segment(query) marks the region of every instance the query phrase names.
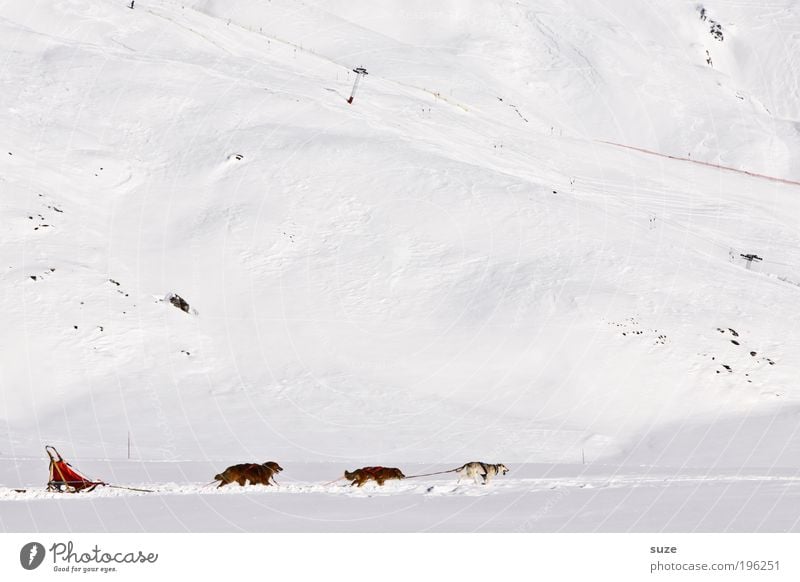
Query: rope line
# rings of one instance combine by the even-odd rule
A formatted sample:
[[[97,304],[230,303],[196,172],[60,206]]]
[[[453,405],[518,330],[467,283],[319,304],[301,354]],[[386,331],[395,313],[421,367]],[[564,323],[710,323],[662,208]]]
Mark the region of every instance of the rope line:
[[[408,476],[405,477],[405,479],[409,479],[428,476],[443,474],[455,472],[459,470],[461,468],[456,468],[451,470],[435,472],[423,474]]]
[[[662,153],[644,148],[603,140],[596,140],[598,142],[637,151],[656,156],[681,161],[687,161],[692,163],[727,171],[733,172],[772,181],[796,186],[800,186],[800,182],[793,180],[759,173],[743,169],[740,169],[715,163]]]
[[[135,488],[122,486],[112,485],[103,483],[103,485],[104,485],[110,488],[123,489],[133,491],[154,493],[155,491],[154,490],[146,489]]]

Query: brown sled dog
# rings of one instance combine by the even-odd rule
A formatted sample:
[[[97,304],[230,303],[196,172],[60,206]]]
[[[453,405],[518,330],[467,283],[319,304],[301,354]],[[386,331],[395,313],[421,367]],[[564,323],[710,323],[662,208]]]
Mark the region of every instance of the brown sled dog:
[[[351,481],[351,486],[356,485],[361,488],[367,482],[371,480],[376,481],[379,486],[383,486],[385,481],[393,479],[404,479],[405,475],[397,468],[375,467],[363,467],[352,472],[344,471],[344,478]]]
[[[268,486],[272,484],[278,485],[273,476],[283,470],[277,462],[269,461],[262,464],[251,463],[239,464],[228,467],[222,473],[215,475],[214,480],[220,482],[218,488],[231,483],[236,482],[242,487],[249,481],[250,486],[258,484]]]

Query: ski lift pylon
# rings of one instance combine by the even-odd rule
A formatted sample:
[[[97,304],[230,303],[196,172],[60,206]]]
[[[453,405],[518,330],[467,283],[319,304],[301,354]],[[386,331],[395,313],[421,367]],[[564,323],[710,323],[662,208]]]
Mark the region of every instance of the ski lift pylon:
[[[359,67],[352,69],[356,74],[356,76],[350,97],[347,99],[348,104],[352,104],[360,81],[362,77],[368,74],[367,70],[363,67]]]

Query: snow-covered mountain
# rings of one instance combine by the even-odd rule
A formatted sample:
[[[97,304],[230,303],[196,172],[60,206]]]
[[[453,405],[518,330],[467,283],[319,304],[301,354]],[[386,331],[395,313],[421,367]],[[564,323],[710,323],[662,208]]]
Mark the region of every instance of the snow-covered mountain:
[[[800,404],[797,305],[800,289],[800,8],[790,0],[756,3],[605,0],[598,2],[479,0],[418,1],[178,0],[121,1],[71,0],[49,3],[0,0],[0,313],[0,458],[38,457],[45,442],[83,458],[123,458],[130,432],[135,457],[152,461],[274,459],[290,462],[459,464],[478,458],[514,463],[596,463],[739,470],[796,466]],[[10,486],[30,474],[0,466],[0,484]],[[368,69],[352,105],[347,104],[357,65]],[[172,292],[189,302],[188,314],[166,300]]]

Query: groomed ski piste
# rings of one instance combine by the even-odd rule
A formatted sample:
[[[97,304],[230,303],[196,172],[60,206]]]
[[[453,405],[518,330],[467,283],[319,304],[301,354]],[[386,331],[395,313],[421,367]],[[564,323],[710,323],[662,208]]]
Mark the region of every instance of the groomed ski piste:
[[[794,2],[603,2],[199,0],[104,1],[0,2],[0,314],[0,532],[321,531],[800,531],[800,230],[800,10]],[[335,479],[362,465],[400,467],[406,475],[448,470],[471,460],[505,464],[511,471],[482,486],[447,474],[355,488]],[[47,443],[90,477],[152,493],[103,488],[75,494],[47,493]],[[226,465],[271,460],[284,466],[276,487],[206,485]],[[358,66],[367,70],[352,104],[347,103]],[[177,294],[187,302],[185,312],[170,301]]]

